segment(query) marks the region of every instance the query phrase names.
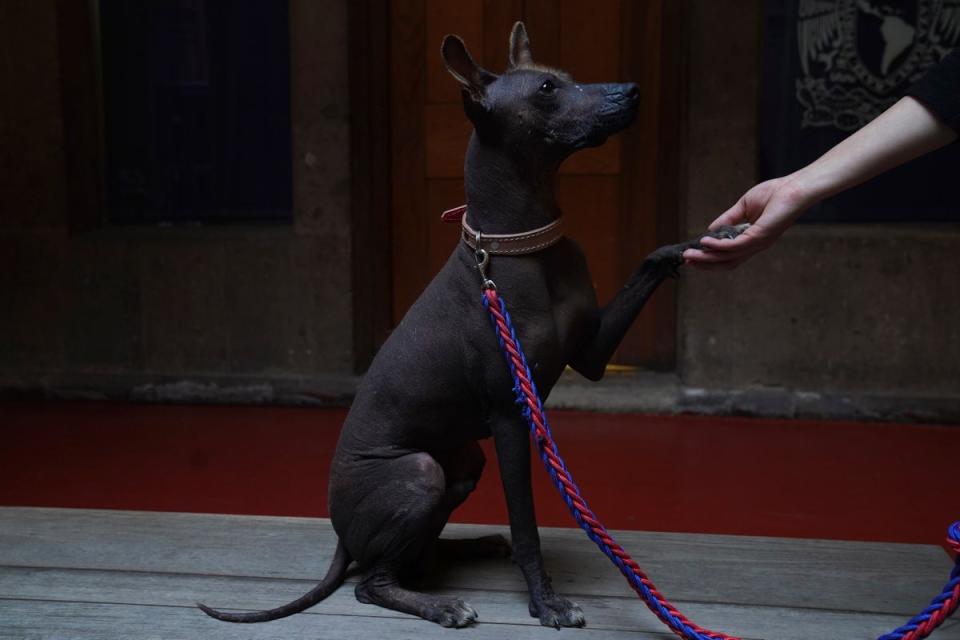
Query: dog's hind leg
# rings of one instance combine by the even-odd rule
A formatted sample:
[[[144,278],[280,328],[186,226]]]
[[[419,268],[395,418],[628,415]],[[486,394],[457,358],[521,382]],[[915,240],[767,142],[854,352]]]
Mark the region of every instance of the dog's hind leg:
[[[451,513],[474,491],[481,476],[486,463],[486,457],[478,442],[472,441],[440,460],[446,476],[447,486],[445,504]],[[504,536],[498,534],[472,538],[438,538],[424,564],[429,565],[436,561],[470,560],[509,557],[511,552],[510,544]]]
[[[380,568],[364,576],[362,581],[356,588],[356,596],[359,601],[366,604],[374,604],[394,610],[418,616],[446,627],[465,627],[477,621],[477,612],[467,603],[456,597],[425,594],[403,587],[400,583],[396,572],[387,568]]]
[[[379,489],[357,506],[353,522],[364,526],[364,532],[349,531],[348,538],[355,541],[357,558],[365,573],[356,588],[356,596],[360,602],[377,605],[418,616],[448,627],[462,627],[473,623],[478,617],[474,609],[458,598],[424,594],[402,587],[400,578],[416,571],[423,555],[442,529],[451,510],[443,467],[427,453],[420,452],[406,455],[388,462],[377,474]]]

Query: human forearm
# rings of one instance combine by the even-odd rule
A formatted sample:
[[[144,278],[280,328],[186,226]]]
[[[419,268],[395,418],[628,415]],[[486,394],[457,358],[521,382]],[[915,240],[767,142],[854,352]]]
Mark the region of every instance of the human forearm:
[[[748,222],[752,225],[734,239],[702,238],[701,249],[690,249],[683,253],[685,261],[702,268],[732,268],[771,245],[805,211],[825,198],[860,184],[886,171],[954,141],[960,128],[960,49],[952,52],[936,67],[909,89],[909,93],[866,126],[838,144],[815,161],[792,174],[760,183],[749,190],[731,207],[713,222],[709,228]]]
[[[787,181],[811,205],[837,193],[853,187],[879,174],[943,146],[956,139],[958,133],[942,122],[918,100],[907,95],[867,125],[838,144],[814,162],[791,175]]]
[[[686,261],[702,267],[732,267],[769,246],[806,210],[827,197],[855,186],[881,173],[949,143],[957,137],[956,131],[940,120],[919,101],[911,97],[905,97],[860,130],[841,142],[815,161],[792,174],[756,185],[728,210],[715,220],[711,227],[751,222],[752,226],[734,240],[719,240],[707,237],[702,240],[703,250],[690,249],[683,254]]]

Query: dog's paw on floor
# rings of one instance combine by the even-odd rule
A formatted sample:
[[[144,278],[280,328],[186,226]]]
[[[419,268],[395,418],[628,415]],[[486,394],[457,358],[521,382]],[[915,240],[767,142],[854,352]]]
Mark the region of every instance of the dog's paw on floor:
[[[564,597],[555,594],[540,599],[539,603],[531,600],[529,607],[530,615],[539,619],[541,625],[558,629],[562,627],[585,627],[585,618],[580,606]]]
[[[468,626],[476,622],[478,615],[476,611],[468,604],[458,598],[444,598],[437,603],[425,617],[445,627],[452,628],[460,628]]]

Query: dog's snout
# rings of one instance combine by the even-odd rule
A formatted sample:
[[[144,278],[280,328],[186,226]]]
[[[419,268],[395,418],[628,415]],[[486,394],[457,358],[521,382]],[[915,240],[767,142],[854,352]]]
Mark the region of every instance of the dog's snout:
[[[616,94],[615,99],[627,105],[632,105],[639,101],[640,95],[639,87],[634,83],[626,83],[613,86],[616,87],[615,94]]]
[[[604,91],[607,100],[613,103],[625,106],[632,105],[639,101],[640,94],[639,87],[634,83],[620,83],[616,84],[610,84],[604,85]]]

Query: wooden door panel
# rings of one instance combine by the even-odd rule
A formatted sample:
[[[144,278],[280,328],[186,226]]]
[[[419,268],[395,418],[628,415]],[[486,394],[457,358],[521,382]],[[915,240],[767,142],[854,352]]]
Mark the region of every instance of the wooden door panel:
[[[603,304],[613,296],[621,284],[616,257],[619,249],[618,218],[610,213],[619,211],[619,177],[612,175],[566,175],[558,180],[558,199],[564,213],[565,233],[579,244],[586,255],[599,301]]]
[[[473,129],[471,124],[464,114],[462,104],[458,102],[439,104],[427,103],[424,111],[426,138],[426,178],[464,177],[464,159],[466,147]],[[450,204],[447,208],[463,203],[458,202]],[[454,79],[450,78],[452,84]]]
[[[621,78],[621,53],[620,42],[621,9],[619,0],[593,0],[589,3],[578,0],[560,0],[560,66],[581,82],[614,82]],[[533,51],[536,58],[536,47]]]
[[[484,48],[482,60],[482,65],[493,73],[500,74],[507,66],[509,57],[508,46],[508,36],[514,24],[524,12],[524,0],[484,0],[484,32],[483,36]]]
[[[428,230],[428,243],[427,256],[431,274],[435,274],[445,263],[460,237],[460,224],[440,221],[440,212],[464,202],[464,190],[462,177],[442,179],[430,179],[427,184],[427,198],[428,210],[426,214],[429,219]]]
[[[422,258],[425,252],[428,220],[425,216],[425,184],[424,169],[425,128],[424,123],[426,51],[424,47],[426,16],[424,0],[397,0],[387,4],[390,17],[390,126],[391,148],[391,210],[393,309],[394,325],[399,320],[430,278],[429,265]]]
[[[560,3],[556,0],[525,0],[524,7],[524,21],[531,38],[531,48],[534,58],[541,63],[549,66],[562,67],[561,52],[562,25]]]

